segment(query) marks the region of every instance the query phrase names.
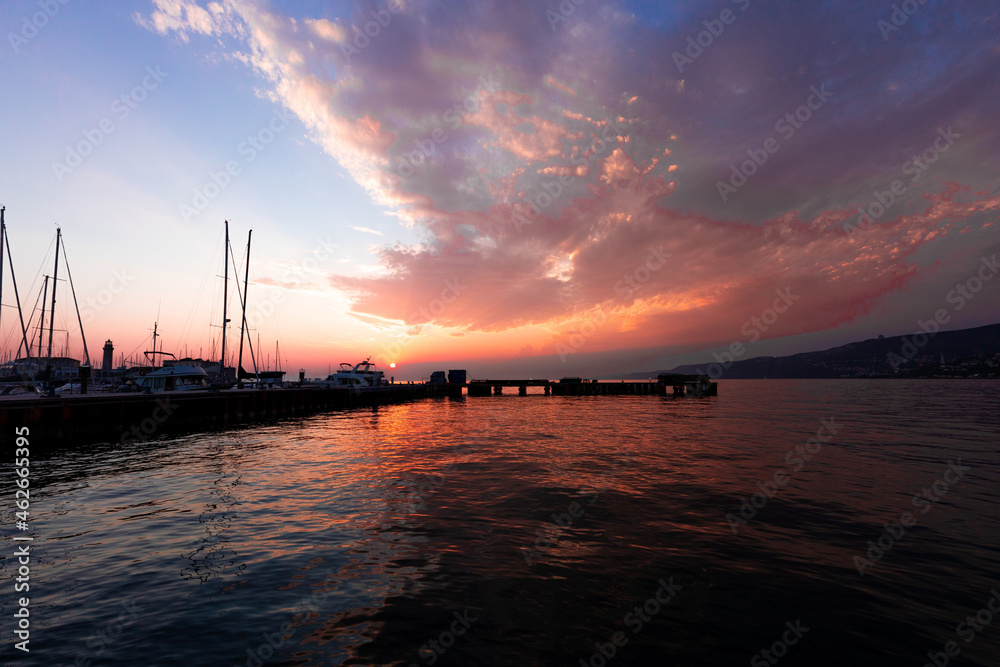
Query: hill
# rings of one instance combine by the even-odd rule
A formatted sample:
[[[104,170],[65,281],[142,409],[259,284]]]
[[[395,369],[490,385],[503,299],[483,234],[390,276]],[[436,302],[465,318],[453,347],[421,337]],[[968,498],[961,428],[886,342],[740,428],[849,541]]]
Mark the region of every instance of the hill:
[[[1000,323],[986,326],[961,330],[868,339],[825,350],[780,357],[758,357],[722,364],[713,359],[701,364],[682,365],[667,371],[638,372],[619,377],[626,379],[646,379],[664,372],[679,373],[708,373],[714,377],[735,379],[780,378],[860,378],[883,377],[1000,377]]]

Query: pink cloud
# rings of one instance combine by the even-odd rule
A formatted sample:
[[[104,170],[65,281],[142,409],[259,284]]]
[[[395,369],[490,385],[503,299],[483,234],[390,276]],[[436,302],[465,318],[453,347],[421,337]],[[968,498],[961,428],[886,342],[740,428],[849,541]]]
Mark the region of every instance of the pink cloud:
[[[767,338],[818,331],[854,321],[933,267],[917,259],[921,250],[952,249],[965,234],[990,227],[1000,198],[962,188],[942,166],[937,181],[954,180],[938,193],[928,179],[921,208],[899,203],[899,213],[848,237],[842,226],[857,215],[856,185],[888,173],[886,184],[898,175],[884,154],[871,158],[879,174],[831,173],[853,154],[834,150],[845,140],[825,134],[837,125],[816,119],[789,142],[752,184],[777,199],[795,190],[804,206],[777,206],[778,213],[753,214],[733,203],[722,215],[712,182],[727,169],[717,161],[763,140],[776,117],[770,102],[782,109],[801,102],[802,80],[784,90],[781,100],[755,98],[757,117],[729,118],[724,127],[726,150],[688,138],[707,135],[725,104],[713,109],[706,94],[723,95],[710,85],[680,81],[656,64],[639,80],[606,44],[621,43],[624,27],[581,11],[572,31],[544,34],[523,6],[509,16],[449,17],[422,3],[408,3],[364,50],[347,59],[341,47],[351,34],[349,18],[294,21],[249,2],[231,2],[231,14],[204,14],[160,1],[152,22],[159,32],[228,32],[245,37],[244,61],[270,82],[270,94],[302,119],[316,143],[346,168],[374,199],[426,233],[426,243],[381,249],[382,274],[370,277],[329,276],[330,287],[350,293],[357,315],[416,324],[430,323],[465,331],[500,332],[531,326],[551,333],[530,348],[541,353],[589,319],[603,321],[591,338],[593,349],[671,345],[707,345],[739,338],[742,324],[771,307],[780,289],[796,295],[790,314],[767,326]],[[423,150],[431,146],[405,178],[396,169],[399,157]],[[483,72],[496,72],[499,87],[486,90],[480,83]],[[714,193],[706,203],[691,194],[701,187]],[[779,160],[796,154],[795,169]],[[449,22],[482,20],[471,28]],[[462,113],[447,115],[457,102]]]

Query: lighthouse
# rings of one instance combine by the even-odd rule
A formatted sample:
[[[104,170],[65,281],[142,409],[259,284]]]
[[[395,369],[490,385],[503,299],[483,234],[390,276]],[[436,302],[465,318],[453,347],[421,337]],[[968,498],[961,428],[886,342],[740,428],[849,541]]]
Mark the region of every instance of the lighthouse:
[[[114,348],[112,342],[109,338],[104,345],[103,351],[102,374],[109,378],[113,370],[113,352]]]

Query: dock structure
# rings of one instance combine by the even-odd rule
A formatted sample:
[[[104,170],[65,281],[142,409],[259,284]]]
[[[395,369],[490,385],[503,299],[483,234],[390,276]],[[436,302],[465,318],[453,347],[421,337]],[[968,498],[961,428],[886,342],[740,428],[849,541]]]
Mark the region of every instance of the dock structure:
[[[0,397],[0,429],[29,428],[32,435],[57,445],[77,442],[82,438],[127,444],[153,439],[167,433],[220,428],[306,416],[324,411],[443,397],[461,398],[466,387],[469,397],[502,396],[505,388],[517,388],[519,396],[526,396],[529,387],[541,387],[545,396],[717,396],[717,385],[704,375],[663,374],[654,382],[614,382],[565,378],[556,382],[544,379],[482,380],[463,382],[381,385],[370,387],[340,387],[296,386],[271,390],[252,389],[76,394],[50,396],[22,396]]]
[[[716,396],[718,387],[707,375],[661,374],[655,382],[620,382],[588,380],[577,378],[565,378],[559,381],[540,379],[516,380],[473,380],[467,383],[448,383],[450,395],[461,395],[462,387],[468,387],[468,397],[502,396],[504,388],[517,387],[519,396],[526,396],[528,387],[542,387],[546,396],[605,396],[650,395],[682,397],[687,396]]]
[[[666,395],[664,387],[656,382],[600,382],[594,381],[582,382],[558,382],[552,384],[552,394],[558,396],[613,396],[636,395]]]
[[[489,396],[491,393],[496,396],[501,396],[505,387],[518,387],[518,394],[523,396],[527,394],[527,387],[543,387],[547,396],[549,393],[549,388],[552,383],[548,380],[540,379],[531,379],[527,380],[474,380],[463,386],[468,386],[468,394],[470,397],[483,396]]]
[[[716,396],[718,392],[718,383],[712,382],[710,376],[703,374],[676,374],[668,373],[658,375],[658,380],[664,387],[668,386],[672,387],[674,396]]]
[[[127,444],[155,438],[165,433],[217,428],[306,416],[329,410],[394,403],[448,395],[444,385],[416,384],[397,384],[372,387],[348,388],[297,387],[268,390],[255,389],[210,391],[188,391],[73,394],[50,397],[0,397],[0,427],[13,433],[15,427],[29,427],[34,443],[66,444],[81,437]]]

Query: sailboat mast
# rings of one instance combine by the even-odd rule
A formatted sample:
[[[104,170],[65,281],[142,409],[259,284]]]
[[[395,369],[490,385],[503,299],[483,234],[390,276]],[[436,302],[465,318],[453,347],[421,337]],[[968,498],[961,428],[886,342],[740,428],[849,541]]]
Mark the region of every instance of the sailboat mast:
[[[0,206],[0,315],[2,315],[2,299],[3,277],[3,253],[6,231],[4,217],[5,207]]]
[[[228,220],[225,220],[225,227],[224,262],[224,294],[223,311],[222,334],[221,356],[220,367],[221,378],[224,383],[226,379],[225,366],[225,355],[226,325],[228,321],[226,311],[228,296],[228,265],[229,239]]]
[[[30,345],[27,338],[27,330],[25,326],[16,282],[16,276],[13,269],[12,259],[9,244],[9,237],[4,233],[3,239],[7,252],[8,261],[11,271],[11,278],[18,310],[19,318],[22,330],[22,342],[25,348],[28,361],[31,359]],[[2,211],[0,211],[0,221],[2,221]]]
[[[38,354],[39,362],[43,356],[43,342],[44,330],[45,308],[45,304],[47,300],[47,294],[48,282],[50,277],[46,275],[44,284],[42,300],[41,317],[39,327]]]
[[[90,360],[87,345],[77,298],[75,292],[75,287],[68,261],[68,256],[63,246],[63,260],[66,265],[67,278],[68,277],[74,304],[78,318],[78,324],[80,328],[81,337],[83,345],[84,359],[85,365],[90,366]],[[69,348],[67,341],[67,357]]]
[[[47,370],[51,371],[51,356],[52,352],[53,336],[56,295],[56,288],[58,277],[58,267],[59,253],[61,242],[61,229],[57,227],[57,233],[54,268],[53,283],[53,292],[51,298],[51,307],[49,331],[49,335],[47,359]]]
[[[242,304],[241,333],[239,351],[239,360],[237,369],[238,387],[242,389],[242,379],[239,374],[242,370],[242,359],[244,335],[246,320],[246,307],[248,296],[247,290],[249,269],[251,241],[252,235],[252,228],[248,233],[247,253],[246,260],[245,277]]]

